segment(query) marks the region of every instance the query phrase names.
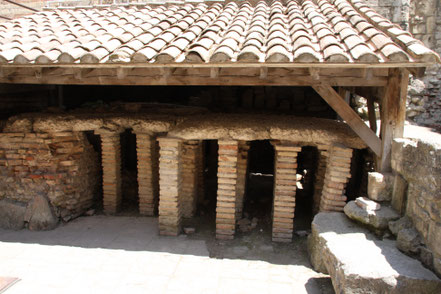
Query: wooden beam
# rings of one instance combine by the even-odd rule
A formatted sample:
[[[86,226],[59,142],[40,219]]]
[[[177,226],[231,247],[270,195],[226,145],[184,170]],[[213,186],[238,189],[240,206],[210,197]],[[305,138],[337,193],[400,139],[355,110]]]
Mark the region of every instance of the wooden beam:
[[[321,78],[320,77],[319,69],[312,67],[310,69],[309,67],[309,72],[311,77],[312,77],[313,80],[317,81]]]
[[[367,100],[368,113],[370,129],[375,133],[376,133],[377,129],[377,120],[376,115],[374,102],[374,98],[372,97],[368,97],[366,98]]]
[[[402,137],[403,134],[406,108],[407,90],[407,86],[409,79],[409,72],[406,70],[402,71],[398,69],[391,69],[387,86],[385,88],[384,95],[381,101],[380,107],[381,127],[380,135],[382,142],[381,147],[382,153],[377,159],[377,169],[381,172],[391,172],[391,153],[392,139]]]
[[[223,73],[216,78],[210,78],[211,74],[208,68],[195,69],[191,67],[187,69],[167,68],[160,69],[154,68],[143,69],[139,68],[134,69],[124,68],[117,73],[117,67],[109,68],[68,68],[52,67],[50,71],[43,70],[41,78],[35,76],[35,68],[1,68],[6,74],[0,78],[0,83],[10,83],[82,85],[195,85],[264,86],[308,86],[323,83],[333,86],[368,86],[384,87],[387,82],[387,76],[374,76],[369,82],[363,77],[354,77],[344,70],[336,71],[326,74],[320,72],[319,81],[312,77],[307,70],[290,70],[276,69],[272,71],[268,70],[266,78],[261,78],[260,68],[225,69]]]
[[[373,152],[379,156],[381,155],[381,141],[376,135],[363,121],[357,114],[344,100],[330,85],[315,85],[313,87],[316,92],[336,111],[339,116],[343,118],[346,122],[363,141],[370,147]]]

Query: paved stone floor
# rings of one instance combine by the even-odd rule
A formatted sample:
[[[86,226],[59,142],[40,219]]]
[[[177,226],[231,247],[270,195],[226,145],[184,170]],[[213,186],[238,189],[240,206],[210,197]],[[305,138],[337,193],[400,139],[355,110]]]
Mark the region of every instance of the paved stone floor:
[[[265,238],[255,238],[248,236],[240,236],[233,242],[217,242],[212,235],[200,235],[172,237],[160,237],[157,233],[157,218],[141,217],[125,217],[94,216],[79,218],[52,231],[41,232],[0,230],[0,276],[10,276],[22,279],[5,291],[6,294],[23,293],[148,293],[254,293],[332,293],[330,278],[312,270],[306,257],[305,238],[288,245],[273,244]]]

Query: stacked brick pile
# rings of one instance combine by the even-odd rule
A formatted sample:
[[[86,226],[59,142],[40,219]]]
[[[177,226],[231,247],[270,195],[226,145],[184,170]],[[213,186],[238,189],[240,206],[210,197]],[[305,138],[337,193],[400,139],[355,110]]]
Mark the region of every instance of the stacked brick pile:
[[[93,203],[94,194],[97,190],[99,165],[97,154],[82,133],[74,132],[65,132],[52,134],[42,133],[0,133],[0,198],[12,199],[23,202],[29,202],[38,192],[47,195],[52,205],[60,210],[64,210],[64,216],[78,214],[90,207]]]
[[[183,179],[181,200],[182,198],[182,211],[183,217],[188,218],[192,217],[194,215],[196,208],[196,204],[198,189],[198,182],[200,179],[199,173],[198,154],[201,150],[201,143],[197,141],[191,140],[193,141],[187,141],[183,144],[182,159],[182,175]]]
[[[272,240],[276,242],[291,242],[294,225],[295,201],[297,178],[296,179],[297,163],[297,154],[301,151],[301,147],[285,144],[281,145],[275,144],[275,170],[274,193],[273,213],[272,236]]]
[[[103,208],[106,213],[115,213],[120,209],[122,197],[121,190],[121,158],[120,133],[95,132],[101,136],[102,156],[103,186],[102,185],[103,193]]]
[[[237,165],[237,172],[238,176],[237,180],[236,209],[236,219],[238,220],[242,217],[244,197],[245,197],[247,169],[248,157],[248,153],[249,147],[247,143],[241,142],[239,146],[239,153]]]
[[[136,133],[137,154],[138,182],[139,208],[140,214],[149,216],[153,216],[154,214],[158,199],[159,188],[158,183],[158,151],[156,139],[148,134],[140,133]]]
[[[343,208],[346,204],[345,187],[351,175],[350,171],[352,154],[353,150],[340,145],[335,145],[330,147],[326,168],[324,183],[320,205],[320,211],[343,211]]]
[[[239,146],[238,141],[225,141],[219,140],[218,143],[219,147],[218,152],[218,188],[217,197],[216,220],[216,239],[234,239],[236,221],[236,201],[238,177],[238,166]]]
[[[158,139],[160,148],[159,169],[160,202],[159,205],[159,231],[161,235],[177,236],[181,230],[181,220],[182,214],[181,207],[182,181],[182,165],[181,161],[182,155],[182,143],[180,139],[166,137]]]
[[[328,151],[330,147],[331,146],[325,145],[318,145],[317,147],[318,151],[318,155],[316,171],[315,176],[313,200],[313,212],[317,214],[320,208],[320,200],[321,198],[325,175],[328,155]]]

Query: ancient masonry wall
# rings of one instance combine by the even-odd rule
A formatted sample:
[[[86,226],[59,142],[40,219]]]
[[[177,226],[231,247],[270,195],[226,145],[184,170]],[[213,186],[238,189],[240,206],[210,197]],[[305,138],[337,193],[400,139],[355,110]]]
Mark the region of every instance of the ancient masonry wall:
[[[439,143],[435,144],[407,139],[395,139],[392,146],[392,167],[398,178],[403,180],[395,180],[394,192],[392,198],[393,207],[399,210],[404,207],[404,213],[412,220],[413,224],[422,237],[426,246],[430,251],[425,259],[428,261],[428,266],[432,268],[441,276],[441,169],[441,147]]]
[[[200,173],[199,155],[202,150],[201,146],[202,146],[201,142],[193,140],[184,142],[183,146],[182,157],[182,176],[183,180],[182,189],[182,193],[181,197],[182,201],[182,213],[184,218],[189,218],[193,216],[196,210],[196,206],[198,197],[199,187],[200,187],[199,182],[201,180]]]
[[[238,174],[239,141],[227,141],[219,140],[218,143],[219,148],[218,151],[218,187],[217,196],[216,219],[216,239],[233,239],[234,237],[236,224],[236,212],[237,202],[236,198],[237,194]]]
[[[139,209],[140,215],[153,216],[158,202],[159,185],[158,184],[158,148],[156,138],[148,134],[140,133],[136,133],[138,180]]]
[[[56,209],[58,216],[67,217],[80,214],[92,206],[94,197],[99,185],[99,171],[98,156],[82,132],[65,132],[51,134],[45,133],[0,133],[0,199],[10,199],[22,202],[28,202],[39,193],[47,196],[51,203]]]
[[[273,211],[272,240],[276,242],[291,242],[294,228],[295,202],[295,198],[297,186],[296,174],[297,168],[297,156],[302,147],[289,145],[281,145],[275,144],[275,169],[274,190]]]
[[[178,236],[181,230],[182,206],[182,160],[182,141],[179,139],[164,137],[158,139],[160,148],[159,167],[159,180],[160,192],[159,215],[159,232],[161,235]]]
[[[346,204],[347,197],[344,195],[347,182],[351,175],[350,171],[352,154],[353,150],[342,146],[333,145],[329,150],[324,181],[320,203],[320,211],[343,211],[343,208]]]
[[[314,183],[313,206],[313,214],[318,213],[320,209],[320,203],[322,191],[324,185],[324,181],[326,169],[328,155],[328,151],[331,146],[325,145],[317,145],[318,152],[317,165],[315,175]]]
[[[122,182],[121,173],[121,156],[120,133],[116,132],[95,132],[101,136],[102,156],[102,164],[103,178],[102,182],[103,196],[103,204],[104,212],[113,214],[118,212],[120,208],[122,199],[122,193],[121,186]]]

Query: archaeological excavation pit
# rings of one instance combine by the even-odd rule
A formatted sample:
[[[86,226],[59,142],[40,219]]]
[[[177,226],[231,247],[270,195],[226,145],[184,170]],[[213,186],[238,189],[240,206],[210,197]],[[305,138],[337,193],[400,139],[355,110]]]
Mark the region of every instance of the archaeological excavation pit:
[[[391,169],[391,141],[402,135],[405,113],[406,89],[410,72],[417,76],[430,62],[439,61],[438,56],[402,30],[377,14],[367,13],[364,4],[337,4],[332,1],[307,1],[296,1],[205,3],[179,3],[96,7],[89,9],[52,9],[0,24],[0,39],[14,44],[6,51],[0,50],[0,101],[3,105],[0,139],[0,199],[26,204],[37,199],[48,201],[55,219],[69,220],[93,208],[106,214],[135,214],[158,217],[159,234],[176,236],[181,233],[183,220],[204,214],[213,216],[213,231],[218,239],[234,239],[239,221],[255,217],[266,219],[273,241],[290,242],[296,229],[308,228],[314,214],[320,211],[341,211],[349,198],[355,197],[363,186],[367,166],[373,162],[375,170],[386,171]],[[353,110],[355,94],[367,99],[369,125]],[[377,116],[375,105],[379,105],[381,126],[377,137]],[[38,26],[47,39],[28,37],[39,33]]]

